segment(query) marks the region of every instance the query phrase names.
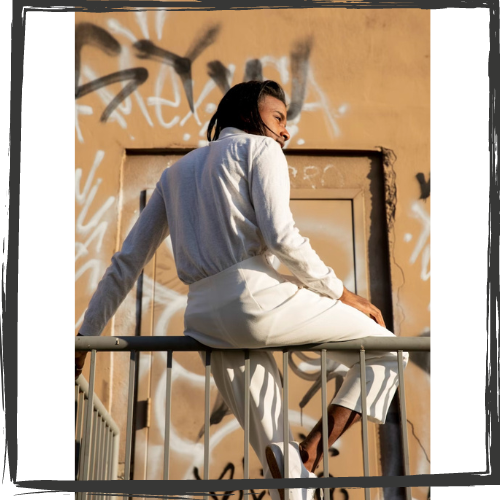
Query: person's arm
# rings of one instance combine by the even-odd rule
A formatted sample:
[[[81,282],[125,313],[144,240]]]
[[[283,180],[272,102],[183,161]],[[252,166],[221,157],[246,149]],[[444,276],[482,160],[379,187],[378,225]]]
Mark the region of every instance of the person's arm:
[[[285,264],[299,281],[312,290],[338,300],[357,309],[370,316],[378,323],[385,326],[381,313],[378,309],[365,299],[347,290],[331,268],[325,265],[310,245],[308,238],[301,236],[295,225],[289,206],[290,190],[288,167],[285,156],[276,142],[270,139],[265,141],[263,147],[256,153],[251,165],[250,186],[252,199],[259,227],[265,242],[269,249],[281,262]]]
[[[101,334],[104,328],[135,283],[144,266],[150,261],[159,246],[169,233],[169,229],[166,210],[160,183],[158,183],[149,201],[123,243],[121,250],[113,255],[111,262],[91,299],[82,324],[79,330],[79,336],[97,336]],[[85,359],[86,352],[77,352],[75,358],[76,378],[81,372]]]
[[[168,224],[165,206],[160,186],[158,184],[149,201],[123,243],[121,250],[113,255],[111,262],[99,284],[90,302],[81,327],[79,333],[85,336],[94,336],[99,335],[133,286],[143,268],[151,259],[159,246],[168,234]]]
[[[326,295],[334,299],[338,299],[342,296],[344,289],[342,281],[335,276],[334,270],[325,265],[311,246],[308,239],[301,235],[296,227],[289,207],[290,187],[288,168],[286,159],[277,142],[267,138],[260,149],[256,151],[251,163],[249,179],[252,200],[259,228],[266,244],[270,251],[307,287],[321,294]]]

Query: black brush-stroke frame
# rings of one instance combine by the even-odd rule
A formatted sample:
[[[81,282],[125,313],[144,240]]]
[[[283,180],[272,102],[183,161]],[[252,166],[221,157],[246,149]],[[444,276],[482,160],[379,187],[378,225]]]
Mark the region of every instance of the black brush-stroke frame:
[[[153,1],[80,1],[78,7],[41,0],[26,3],[13,0],[12,21],[12,65],[10,129],[9,234],[7,267],[1,271],[5,278],[1,291],[2,309],[0,335],[0,365],[5,405],[6,435],[6,453],[9,459],[11,481],[21,488],[38,489],[40,494],[48,491],[71,492],[85,491],[120,496],[150,496],[154,498],[167,498],[179,495],[197,497],[207,493],[199,490],[202,485],[209,491],[218,491],[288,487],[293,488],[311,486],[311,479],[292,479],[210,480],[202,482],[194,480],[148,481],[17,481],[17,321],[20,156],[21,147],[21,110],[26,12],[33,10],[52,11],[93,12],[151,10],[166,7],[170,10],[238,10],[273,8],[354,8],[359,9],[418,8],[427,10],[449,8],[488,8],[490,13],[489,92],[490,208],[488,255],[487,307],[488,340],[486,390],[486,434],[485,438],[487,469],[482,472],[421,475],[398,477],[321,478],[313,481],[319,487],[381,488],[388,487],[499,485],[500,481],[499,411],[497,398],[499,393],[498,366],[497,310],[499,295],[500,192],[495,153],[500,122],[499,102],[500,84],[499,8],[499,0],[450,0],[362,1],[291,0],[278,2],[267,1],[267,5],[247,0],[239,1],[236,8],[228,1],[169,2]],[[8,459],[4,456],[4,471]]]

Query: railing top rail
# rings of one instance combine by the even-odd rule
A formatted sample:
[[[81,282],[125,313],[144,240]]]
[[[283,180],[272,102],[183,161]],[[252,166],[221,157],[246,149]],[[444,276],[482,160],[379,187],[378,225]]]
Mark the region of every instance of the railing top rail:
[[[196,351],[217,350],[206,346],[187,336],[144,337],[126,336],[108,336],[104,337],[92,336],[80,336],[75,338],[75,351],[169,351]],[[357,351],[362,350],[371,351],[375,350],[386,351],[430,351],[430,337],[366,337],[361,339],[346,341],[332,342],[316,344],[278,346],[261,348],[251,350],[284,351],[291,351],[348,350]],[[234,350],[242,350],[242,347]]]

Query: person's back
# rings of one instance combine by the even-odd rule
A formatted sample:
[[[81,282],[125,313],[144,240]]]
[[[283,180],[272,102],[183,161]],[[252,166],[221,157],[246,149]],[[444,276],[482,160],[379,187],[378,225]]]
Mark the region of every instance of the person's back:
[[[270,138],[248,134],[236,128],[225,128],[219,139],[206,146],[193,151],[164,171],[159,182],[162,191],[168,217],[173,249],[178,275],[183,282],[190,284],[217,273],[248,258],[261,254],[267,249],[256,219],[251,190],[251,166],[254,158],[259,155],[266,146],[266,142],[274,142]]]

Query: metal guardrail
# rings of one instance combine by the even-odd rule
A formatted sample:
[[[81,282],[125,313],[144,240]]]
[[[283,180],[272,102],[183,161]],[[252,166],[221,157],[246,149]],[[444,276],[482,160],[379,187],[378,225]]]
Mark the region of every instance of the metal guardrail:
[[[107,411],[102,403],[94,392],[94,377],[92,373],[92,381],[90,385],[81,374],[75,382],[75,407],[76,412],[75,419],[75,443],[76,449],[75,472],[76,480],[117,480],[118,466],[119,436],[119,428]],[[86,498],[80,494],[80,498]]]
[[[210,388],[211,365],[210,352],[214,350],[188,337],[84,337],[80,336],[75,338],[75,351],[91,351],[89,399],[95,397],[93,393],[95,377],[96,351],[130,351],[130,359],[124,480],[130,480],[133,410],[134,401],[136,353],[142,351],[163,351],[167,353],[166,410],[164,450],[164,467],[163,480],[169,480],[170,428],[172,369],[172,356],[174,351],[205,351],[205,386],[204,479],[208,479],[209,454]],[[283,379],[284,428],[288,427],[288,380],[289,352],[298,351],[319,351],[321,355],[321,391],[323,426],[327,426],[327,384],[326,351],[331,350],[359,351],[361,372],[362,438],[364,476],[369,476],[368,439],[366,408],[366,372],[365,351],[382,351],[397,352],[399,383],[399,401],[401,421],[406,423],[406,410],[403,363],[403,351],[430,351],[430,337],[367,337],[361,339],[341,342],[261,348],[256,350],[283,351]],[[244,478],[249,479],[249,395],[251,350],[246,349],[245,354],[245,401],[244,424]],[[409,457],[407,427],[402,424],[403,470],[405,475],[409,475]],[[288,433],[285,431],[284,461],[286,478],[289,460]],[[324,475],[328,476],[328,453],[323,454]],[[323,428],[323,450],[328,449],[327,429]],[[412,500],[411,487],[406,487],[406,500]],[[86,437],[87,443],[91,428],[87,418]],[[370,489],[365,487],[365,500],[370,500]],[[329,488],[324,488],[325,498],[329,498]],[[85,464],[89,459],[86,447]]]

